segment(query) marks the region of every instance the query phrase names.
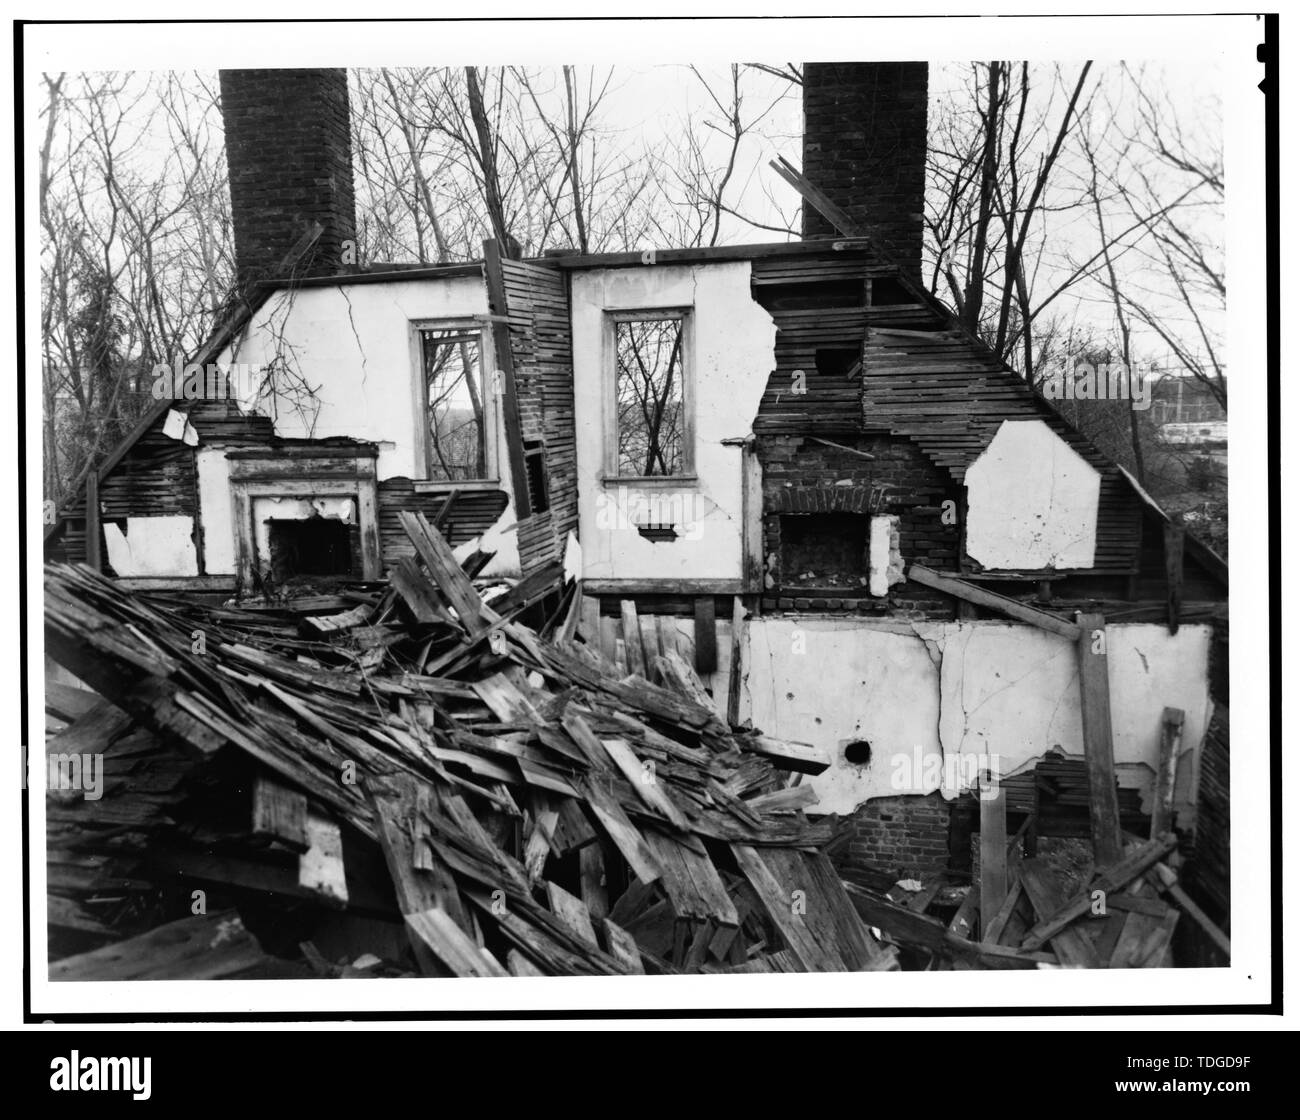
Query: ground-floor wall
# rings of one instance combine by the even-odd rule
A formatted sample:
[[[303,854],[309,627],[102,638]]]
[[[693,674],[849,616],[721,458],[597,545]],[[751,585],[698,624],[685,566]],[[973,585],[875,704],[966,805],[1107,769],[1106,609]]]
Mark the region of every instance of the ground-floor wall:
[[[743,645],[742,715],[770,734],[822,746],[833,761],[825,773],[806,779],[820,799],[809,811],[849,816],[882,798],[906,807],[935,793],[948,802],[973,787],[981,770],[992,768],[1003,778],[1024,772],[1050,751],[1081,761],[1083,752],[1077,653],[1072,641],[1028,625],[991,621],[919,622],[785,616],[750,619]],[[1199,749],[1210,716],[1209,667],[1211,628],[1184,624],[1174,636],[1161,624],[1110,625],[1106,632],[1115,764],[1120,786],[1138,791],[1146,811],[1155,776],[1165,707],[1182,708],[1185,716],[1175,804],[1182,827],[1194,823]],[[911,809],[896,809],[890,827],[907,821]]]

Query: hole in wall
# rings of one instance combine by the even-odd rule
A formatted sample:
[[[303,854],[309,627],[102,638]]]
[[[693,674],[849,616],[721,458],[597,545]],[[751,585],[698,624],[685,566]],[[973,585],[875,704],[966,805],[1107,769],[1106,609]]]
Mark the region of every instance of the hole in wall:
[[[853,766],[864,767],[870,764],[872,754],[871,744],[865,740],[852,740],[844,748],[844,760]]]

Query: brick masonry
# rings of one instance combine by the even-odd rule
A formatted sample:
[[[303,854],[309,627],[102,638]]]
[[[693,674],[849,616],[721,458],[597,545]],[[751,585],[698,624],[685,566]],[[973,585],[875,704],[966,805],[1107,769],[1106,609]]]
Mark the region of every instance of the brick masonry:
[[[769,569],[775,593],[780,590],[781,520],[783,514],[846,511],[891,514],[899,516],[900,546],[905,564],[918,562],[939,570],[954,570],[960,545],[960,523],[944,525],[943,502],[952,499],[955,511],[961,510],[961,489],[908,439],[880,434],[838,437],[835,442],[873,456],[871,460],[808,438],[792,435],[764,435],[757,443],[757,452],[763,472],[764,558],[777,557],[774,568]],[[920,616],[952,618],[951,602],[919,585],[904,583],[891,588],[889,596],[874,605]],[[810,598],[801,606],[792,598],[788,605],[778,601],[768,605],[777,609],[810,609],[827,604]],[[857,604],[827,609],[864,609]]]
[[[220,81],[238,272],[241,283],[274,275],[276,267],[313,220],[325,228],[311,253],[294,272],[301,276],[336,274],[350,269],[344,262],[344,241],[355,241],[356,229],[347,73],[345,69],[269,69],[261,70],[221,70]]]
[[[893,63],[805,63],[803,70],[804,127],[803,173],[875,240],[881,250],[916,279],[920,277],[923,232],[927,125],[928,65],[924,62]],[[803,237],[832,236],[837,230],[807,202],[803,210]]]
[[[923,796],[909,795],[874,799],[865,803],[851,816],[843,819],[840,827],[852,832],[848,842],[836,848],[832,859],[841,876],[850,881],[866,870],[909,878],[945,870],[949,861],[949,805],[938,792]]]

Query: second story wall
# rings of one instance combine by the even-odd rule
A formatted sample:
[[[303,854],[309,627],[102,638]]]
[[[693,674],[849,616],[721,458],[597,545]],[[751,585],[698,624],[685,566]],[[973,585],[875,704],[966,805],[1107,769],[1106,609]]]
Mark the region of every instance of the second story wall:
[[[586,580],[641,581],[650,580],[739,581],[742,577],[745,525],[744,452],[726,441],[747,438],[772,366],[775,328],[770,315],[751,299],[749,261],[686,265],[655,265],[574,272],[571,280],[580,531]],[[655,478],[619,466],[616,429],[617,323],[636,320],[637,315],[680,314],[685,348],[684,397],[668,409],[681,408],[682,449],[680,469]]]
[[[257,410],[271,416],[278,436],[296,438],[346,436],[379,444],[378,478],[426,477],[420,429],[422,407],[414,324],[425,321],[461,321],[487,312],[486,291],[481,277],[453,277],[308,288],[277,293],[259,310],[235,351],[221,360],[266,367],[276,364],[277,394],[256,402]],[[501,445],[499,410],[494,410],[497,448]],[[483,353],[484,369],[493,367],[486,339]],[[311,395],[295,390],[295,385],[310,387]]]

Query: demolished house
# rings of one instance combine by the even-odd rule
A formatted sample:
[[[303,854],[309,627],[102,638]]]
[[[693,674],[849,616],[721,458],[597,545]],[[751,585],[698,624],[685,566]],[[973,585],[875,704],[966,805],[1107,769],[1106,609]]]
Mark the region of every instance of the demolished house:
[[[103,765],[94,799],[71,782],[47,795],[52,977],[588,974],[1226,964],[1228,948],[1226,568],[920,285],[928,75],[924,63],[806,65],[803,168],[778,171],[806,200],[802,242],[515,259],[488,241],[481,262],[344,267],[355,238],[345,71],[223,71],[222,91],[241,292],[208,345],[165,382],[159,402],[46,533],[49,757]]]

